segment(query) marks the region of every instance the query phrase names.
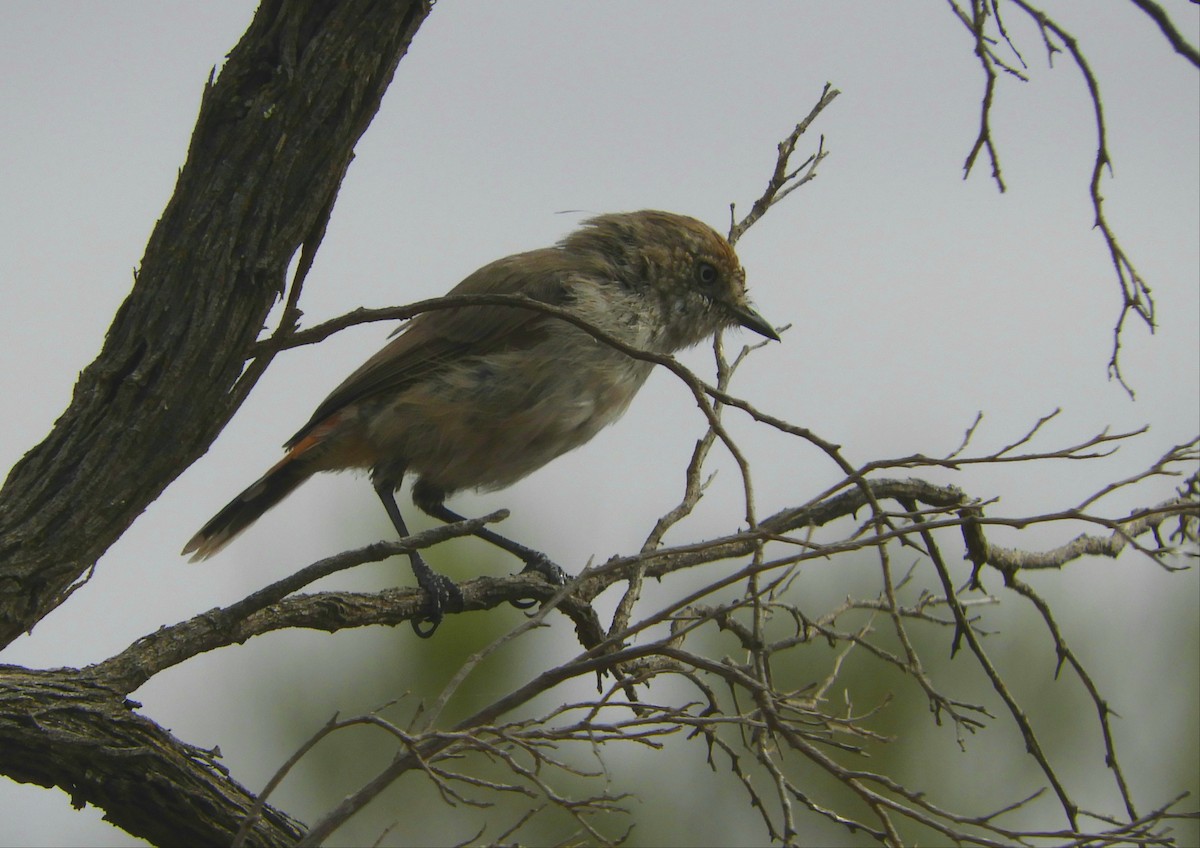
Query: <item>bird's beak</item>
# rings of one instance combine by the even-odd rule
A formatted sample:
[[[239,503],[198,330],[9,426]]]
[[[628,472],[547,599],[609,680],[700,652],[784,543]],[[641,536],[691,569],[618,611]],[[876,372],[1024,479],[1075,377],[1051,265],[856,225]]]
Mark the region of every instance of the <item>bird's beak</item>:
[[[780,341],[780,337],[770,324],[757,312],[747,305],[736,304],[728,307],[738,324],[771,340]]]

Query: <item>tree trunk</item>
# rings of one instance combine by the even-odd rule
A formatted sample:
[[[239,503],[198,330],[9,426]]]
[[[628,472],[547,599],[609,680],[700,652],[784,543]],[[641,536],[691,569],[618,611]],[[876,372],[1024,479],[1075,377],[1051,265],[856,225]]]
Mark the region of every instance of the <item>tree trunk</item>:
[[[46,439],[13,467],[0,494],[0,648],[9,643],[64,601],[101,556],[170,482],[206,451],[265,364],[265,358],[247,365],[247,356],[284,284],[289,261],[302,246],[311,260],[357,141],[371,120],[402,56],[430,8],[424,0],[265,0],[217,79],[205,87],[188,155],[173,196],[151,236],[131,293],[116,314],[99,357],[80,374],[70,405]]]

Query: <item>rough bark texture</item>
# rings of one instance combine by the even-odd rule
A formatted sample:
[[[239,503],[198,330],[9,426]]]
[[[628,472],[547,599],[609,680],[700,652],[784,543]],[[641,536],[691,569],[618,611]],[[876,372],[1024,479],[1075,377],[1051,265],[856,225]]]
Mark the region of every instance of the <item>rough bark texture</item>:
[[[70,405],[47,438],[14,466],[0,494],[0,648],[64,601],[71,588],[163,489],[209,446],[235,406],[230,390],[243,371],[247,354],[284,283],[287,265],[300,246],[314,247],[359,138],[373,116],[399,60],[429,9],[422,0],[349,0],[342,2],[266,0],[215,82],[206,88],[188,155],[173,196],[150,239],[132,291],[118,311],[99,357],[80,374]]]
[[[256,797],[219,769],[212,753],[188,746],[151,721],[133,712],[138,705],[71,668],[38,672],[0,666],[0,741],[6,774],[17,781],[64,789],[78,808],[89,803],[106,811],[106,820],[157,845],[230,845],[241,824],[253,811]],[[304,833],[300,824],[268,806],[247,833],[247,845],[290,845]]]
[[[149,240],[133,289],[117,312],[98,358],[80,374],[70,405],[46,439],[13,467],[0,494],[0,647],[6,645],[64,601],[105,551],[172,480],[208,449],[264,363],[258,360],[244,376],[249,353],[284,285],[288,264],[297,251],[314,252],[358,139],[367,127],[410,41],[430,10],[426,0],[265,0],[215,82],[206,85],[187,158],[170,201]],[[78,806],[93,803],[115,824],[156,844],[229,844],[256,799],[217,766],[212,755],[188,745],[137,713],[121,687],[86,670],[33,671],[0,665],[0,773],[15,780],[63,788]],[[268,806],[247,834],[249,844],[293,844],[303,832],[299,824]]]

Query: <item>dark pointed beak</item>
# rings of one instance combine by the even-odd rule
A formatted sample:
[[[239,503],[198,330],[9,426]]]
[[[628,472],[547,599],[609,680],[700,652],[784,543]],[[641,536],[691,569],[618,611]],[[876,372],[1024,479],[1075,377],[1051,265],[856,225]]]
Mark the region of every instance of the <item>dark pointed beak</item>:
[[[738,324],[771,340],[780,341],[780,337],[771,325],[757,312],[748,305],[730,305],[730,311]]]

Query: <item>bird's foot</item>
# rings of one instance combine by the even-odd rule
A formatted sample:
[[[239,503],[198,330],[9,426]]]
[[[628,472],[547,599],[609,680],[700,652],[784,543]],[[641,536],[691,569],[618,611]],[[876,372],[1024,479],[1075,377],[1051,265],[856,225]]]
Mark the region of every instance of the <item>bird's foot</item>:
[[[525,559],[526,565],[520,573],[524,574],[532,572],[538,574],[551,584],[557,587],[564,586],[570,579],[568,574],[560,567],[554,563],[544,554],[535,551],[531,551],[532,556]],[[520,609],[530,609],[538,603],[538,599],[511,601],[512,605]]]
[[[461,591],[457,585],[448,578],[432,570],[424,561],[418,558],[413,560],[413,572],[419,586],[425,594],[425,604],[419,617],[413,619],[411,623],[414,633],[420,638],[430,638],[439,626],[446,611],[457,612],[464,608],[465,602]]]

